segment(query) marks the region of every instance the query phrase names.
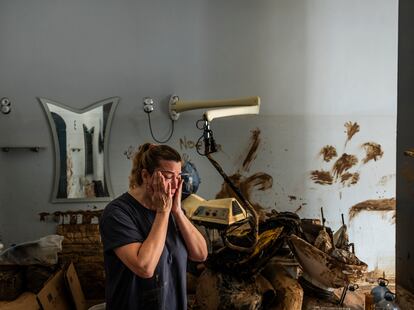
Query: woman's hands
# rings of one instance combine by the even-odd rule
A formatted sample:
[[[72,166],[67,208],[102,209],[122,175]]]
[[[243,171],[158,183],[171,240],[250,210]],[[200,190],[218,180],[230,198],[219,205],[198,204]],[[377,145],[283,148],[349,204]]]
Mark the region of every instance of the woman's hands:
[[[178,178],[176,182],[178,182],[178,184],[174,194],[172,206],[172,210],[171,211],[174,215],[182,211],[181,206],[182,187],[183,183],[183,179],[179,178]]]
[[[160,171],[155,171],[153,174],[149,183],[147,186],[147,191],[151,204],[151,209],[158,212],[170,212],[170,211],[174,214],[178,214],[182,211],[181,206],[181,200],[183,180],[179,176],[171,179],[166,179]]]
[[[151,183],[147,185],[147,189],[151,202],[151,209],[159,213],[170,212],[173,204],[173,199],[171,187],[171,183],[166,184],[164,177],[158,170],[152,174]]]

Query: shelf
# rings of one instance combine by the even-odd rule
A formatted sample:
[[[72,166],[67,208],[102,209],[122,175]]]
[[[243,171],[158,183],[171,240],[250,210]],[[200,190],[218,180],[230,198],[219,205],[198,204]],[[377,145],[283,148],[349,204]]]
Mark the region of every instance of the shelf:
[[[4,152],[8,152],[12,150],[21,150],[26,151],[26,150],[34,152],[38,152],[41,150],[46,149],[46,147],[42,146],[0,146],[0,149]]]

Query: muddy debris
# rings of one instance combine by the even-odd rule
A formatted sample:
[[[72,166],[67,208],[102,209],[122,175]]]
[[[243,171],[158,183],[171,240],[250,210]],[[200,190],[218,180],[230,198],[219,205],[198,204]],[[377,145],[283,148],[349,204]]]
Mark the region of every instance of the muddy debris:
[[[284,266],[276,261],[270,261],[267,265],[262,272],[262,275],[272,284],[276,291],[276,298],[273,304],[271,309],[278,310],[301,310],[303,302],[304,292],[302,288],[297,279],[293,278],[291,274],[287,270]]]
[[[263,282],[266,281],[260,274],[250,279],[238,279],[222,273],[217,273],[207,268],[200,276],[196,290],[196,303],[199,309],[213,310],[220,309],[252,309],[250,310],[260,309],[264,304],[273,302],[275,296],[275,292],[273,288],[270,284],[266,286],[267,288],[265,292],[263,292],[264,288]],[[260,277],[260,282],[257,278]]]

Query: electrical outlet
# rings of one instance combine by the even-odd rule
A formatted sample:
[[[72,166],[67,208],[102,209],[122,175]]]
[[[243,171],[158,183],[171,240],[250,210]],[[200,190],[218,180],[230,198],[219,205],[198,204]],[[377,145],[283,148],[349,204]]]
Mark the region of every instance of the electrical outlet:
[[[143,97],[144,112],[147,113],[151,113],[154,109],[154,101],[153,99],[149,97],[145,97],[144,99]]]
[[[9,114],[11,110],[11,104],[10,100],[6,97],[4,97],[0,99],[1,111],[4,114]]]

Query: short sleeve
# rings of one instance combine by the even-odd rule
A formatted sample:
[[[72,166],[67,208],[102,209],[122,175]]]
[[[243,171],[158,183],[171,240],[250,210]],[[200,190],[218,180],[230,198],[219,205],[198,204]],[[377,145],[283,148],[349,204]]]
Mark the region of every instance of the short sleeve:
[[[120,207],[115,205],[111,205],[107,211],[106,209],[99,222],[101,237],[103,243],[104,251],[108,251],[130,243],[138,242],[142,243],[145,239],[141,231],[137,226],[129,213]]]

